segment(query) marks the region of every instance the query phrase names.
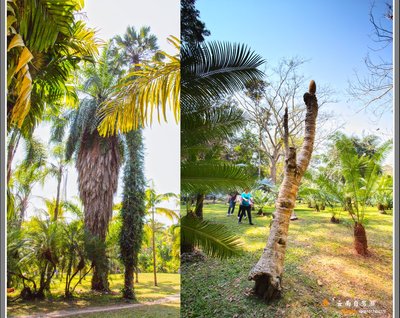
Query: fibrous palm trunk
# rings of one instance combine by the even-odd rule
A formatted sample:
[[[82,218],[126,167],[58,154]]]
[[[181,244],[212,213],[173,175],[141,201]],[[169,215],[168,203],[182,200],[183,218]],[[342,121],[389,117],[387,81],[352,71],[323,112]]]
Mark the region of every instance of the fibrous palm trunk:
[[[60,165],[57,175],[57,186],[56,201],[54,213],[54,221],[57,221],[59,213],[60,201],[60,195],[62,178],[63,172],[62,165]]]
[[[96,129],[93,133],[85,132],[83,137],[76,164],[78,172],[78,178],[80,197],[84,205],[85,223],[85,227],[92,235],[97,237],[101,242],[105,242],[109,222],[112,216],[113,206],[113,196],[117,189],[118,176],[120,165],[120,154],[117,136],[101,138]],[[105,247],[104,243],[92,261],[94,269],[92,280],[92,289],[100,291],[109,291],[108,278],[108,264]]]
[[[196,201],[195,214],[199,219],[203,220],[203,210],[205,195],[202,193],[198,193],[196,197]]]
[[[286,248],[290,218],[293,210],[301,179],[308,166],[312,154],[315,136],[316,121],[318,110],[318,104],[315,95],[315,84],[312,80],[310,84],[309,92],[304,94],[304,101],[307,107],[307,111],[305,121],[305,131],[303,144],[298,158],[296,158],[296,149],[293,147],[286,147],[286,153],[284,173],[284,177],[276,203],[276,209],[274,213],[274,217],[266,247],[257,263],[251,270],[248,278],[255,281],[254,292],[259,296],[267,301],[280,297],[282,290],[282,280],[284,260]]]
[[[154,282],[154,286],[157,286],[157,276],[156,253],[155,234],[155,207],[153,207],[152,210],[152,240],[153,258],[153,266]]]
[[[355,222],[354,227],[354,246],[357,253],[364,256],[368,255],[368,247],[366,233],[364,226],[361,223]]]
[[[142,241],[143,229],[143,220],[145,212],[145,181],[143,163],[143,144],[141,130],[128,132],[126,136],[127,159],[124,171],[124,185],[122,207],[121,211],[122,223],[119,244],[120,244],[121,258],[125,267],[125,279],[123,291],[123,297],[129,299],[135,299],[134,286],[134,271],[137,271],[138,257]]]

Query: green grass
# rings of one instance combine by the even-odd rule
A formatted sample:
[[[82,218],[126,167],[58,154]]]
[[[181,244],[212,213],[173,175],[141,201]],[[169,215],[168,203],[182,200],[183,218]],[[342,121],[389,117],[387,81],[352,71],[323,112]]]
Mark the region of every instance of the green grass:
[[[109,276],[112,293],[106,295],[90,291],[90,285],[91,277],[89,276],[84,279],[82,284],[76,288],[76,297],[72,300],[65,300],[63,297],[63,290],[64,286],[62,282],[55,279],[51,287],[52,294],[47,300],[41,301],[23,301],[19,299],[15,301],[14,300],[18,295],[20,291],[16,291],[8,295],[8,314],[13,316],[26,315],[41,312],[50,312],[58,310],[76,309],[80,309],[92,306],[103,306],[119,304],[125,304],[128,302],[122,299],[120,292],[123,286],[123,274],[114,274]],[[180,274],[175,274],[157,273],[158,287],[153,286],[153,273],[141,273],[139,276],[139,283],[135,285],[135,291],[138,302],[153,301],[174,294],[179,294],[180,290]],[[179,313],[179,308],[165,304],[170,312]],[[113,312],[111,317],[127,317],[119,312]],[[160,308],[165,305],[146,306]],[[98,313],[96,317],[110,317],[106,315],[102,316]],[[141,311],[146,312],[146,308],[140,308]],[[155,317],[173,317],[171,316],[162,316],[152,316]],[[135,307],[135,312],[140,309]],[[154,311],[156,309],[148,309]],[[85,314],[85,317],[89,315]]]
[[[208,204],[204,210],[204,218],[213,222],[225,224],[240,237],[244,245],[243,256],[221,261],[216,259],[208,258],[203,262],[184,264],[182,268],[182,290],[181,295],[182,317],[258,317],[366,317],[366,315],[359,315],[352,308],[345,311],[337,305],[337,301],[355,300],[366,301],[377,300],[375,309],[386,310],[386,314],[392,314],[392,215],[380,215],[374,207],[367,210],[366,217],[369,221],[366,227],[369,249],[372,255],[365,258],[356,254],[353,249],[352,230],[345,223],[351,224],[346,212],[339,214],[344,223],[336,224],[330,223],[331,213],[327,211],[318,212],[302,207],[295,209],[299,220],[291,222],[289,231],[288,246],[286,254],[283,281],[284,294],[283,298],[268,305],[251,294],[253,282],[247,280],[247,276],[253,265],[257,262],[266,243],[271,217],[258,217],[253,214],[253,222],[256,226],[250,226],[247,220],[242,220],[242,224],[237,224],[237,216],[226,217],[227,204]],[[321,305],[325,299],[329,301],[329,306]]]
[[[179,301],[167,303],[141,307],[132,309],[127,309],[119,310],[116,312],[110,312],[91,314],[77,315],[73,317],[80,318],[119,318],[121,317],[128,318],[180,318],[180,305]]]

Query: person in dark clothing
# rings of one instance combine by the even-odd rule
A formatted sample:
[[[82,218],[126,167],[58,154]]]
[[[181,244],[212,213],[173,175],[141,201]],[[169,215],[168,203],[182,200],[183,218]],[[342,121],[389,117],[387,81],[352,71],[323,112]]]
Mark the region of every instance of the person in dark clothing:
[[[247,212],[247,215],[249,220],[249,224],[252,225],[253,225],[252,221],[251,212],[252,198],[248,188],[246,188],[244,192],[241,194],[242,202],[240,207],[242,211],[241,211],[238,222],[240,225],[243,216],[245,216]]]
[[[236,201],[238,194],[238,192],[235,192],[230,194],[228,200],[229,206],[227,214],[227,216],[233,215],[234,210],[236,205]]]

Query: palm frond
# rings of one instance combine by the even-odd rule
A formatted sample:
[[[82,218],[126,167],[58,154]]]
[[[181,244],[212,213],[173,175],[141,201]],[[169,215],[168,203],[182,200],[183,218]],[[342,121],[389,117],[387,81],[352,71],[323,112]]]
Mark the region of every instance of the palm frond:
[[[181,163],[181,191],[184,193],[204,193],[218,191],[222,191],[235,188],[242,189],[246,187],[250,187],[254,182],[253,177],[249,175],[245,169],[228,163],[208,160],[200,160],[202,161],[188,162]]]
[[[30,166],[34,164],[38,166],[44,165],[47,158],[47,149],[43,143],[38,139],[33,136],[30,138],[25,140],[25,157],[22,163],[26,166]]]
[[[181,218],[181,240],[182,244],[191,244],[199,247],[207,254],[213,257],[217,257],[223,259],[235,256],[240,254],[242,250],[241,249],[242,244],[238,236],[235,235],[230,232],[227,227],[222,224],[214,224],[204,220],[200,220],[195,217],[189,215]]]
[[[246,83],[252,80],[259,79],[263,76],[263,72],[256,68],[265,62],[259,55],[254,53],[246,46],[242,44],[235,44],[216,42],[209,42],[196,45],[183,45],[181,51],[182,92],[181,99],[183,108],[188,107],[194,104],[209,104],[209,100],[215,100],[244,89]]]
[[[243,115],[243,111],[235,107],[203,107],[192,111],[183,113],[181,125],[181,141],[183,153],[191,148],[195,148],[208,142],[217,140],[226,139],[234,134],[239,128],[243,127],[245,123]]]
[[[169,59],[165,62],[159,61],[154,61],[137,65],[137,69],[128,73],[122,81],[118,88],[117,93],[105,102],[99,111],[99,116],[102,120],[99,126],[99,131],[102,136],[114,135],[119,132],[124,133],[136,128],[141,124],[152,124],[155,115],[158,121],[166,120],[167,109],[170,108],[177,122],[180,117],[180,83],[181,79],[180,72],[180,61],[178,55],[171,56],[163,52],[161,53]],[[179,40],[174,37],[168,39],[175,47],[179,48]]]
[[[178,214],[173,210],[167,208],[161,207],[157,207],[156,209],[156,213],[159,214],[166,216],[167,218],[171,220],[175,220],[179,219],[179,214]]]

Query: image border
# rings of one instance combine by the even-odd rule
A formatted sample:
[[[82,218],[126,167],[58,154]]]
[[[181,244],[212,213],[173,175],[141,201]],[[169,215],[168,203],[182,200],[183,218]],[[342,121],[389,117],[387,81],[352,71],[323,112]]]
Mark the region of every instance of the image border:
[[[0,114],[0,143],[1,147],[0,156],[0,161],[1,165],[0,170],[0,233],[0,297],[0,317],[6,317],[6,189],[5,191],[6,185],[6,157],[5,153],[6,145],[6,96],[5,92],[6,84],[6,31],[6,1],[1,1],[1,19],[0,17],[1,25],[1,38],[0,42],[1,54],[0,71],[1,69],[0,88],[0,92],[1,100],[0,105],[1,109]]]
[[[394,70],[394,109],[393,113],[394,119],[393,118],[394,126],[394,195],[393,193],[394,201],[394,207],[393,211],[394,223],[394,231],[393,235],[394,247],[394,263],[393,270],[394,288],[393,293],[394,317],[400,317],[399,304],[399,294],[400,290],[399,285],[400,278],[399,269],[399,250],[400,246],[399,231],[399,227],[400,195],[399,185],[400,179],[400,125],[399,121],[400,117],[400,107],[399,80],[400,76],[399,65],[399,48],[400,43],[399,39],[400,21],[400,6],[399,1],[393,0],[394,22],[393,62]]]
[[[394,108],[393,112],[394,134],[394,203],[393,216],[394,220],[393,235],[393,244],[394,250],[393,265],[393,293],[394,291],[393,299],[394,317],[400,317],[400,306],[399,302],[400,290],[400,280],[399,265],[400,257],[399,253],[400,245],[400,239],[399,235],[400,225],[400,218],[399,214],[400,210],[400,191],[399,187],[400,179],[400,92],[399,48],[400,42],[399,37],[400,23],[400,1],[393,0],[394,16],[394,31],[393,54],[394,78]],[[6,218],[6,121],[6,94],[5,94],[6,80],[6,1],[1,1],[1,16],[0,20],[1,28],[1,32],[0,46],[1,50],[0,71],[0,105],[1,109],[0,114],[0,143],[1,147],[0,156],[0,212],[1,210],[0,222],[0,317],[6,317]]]

